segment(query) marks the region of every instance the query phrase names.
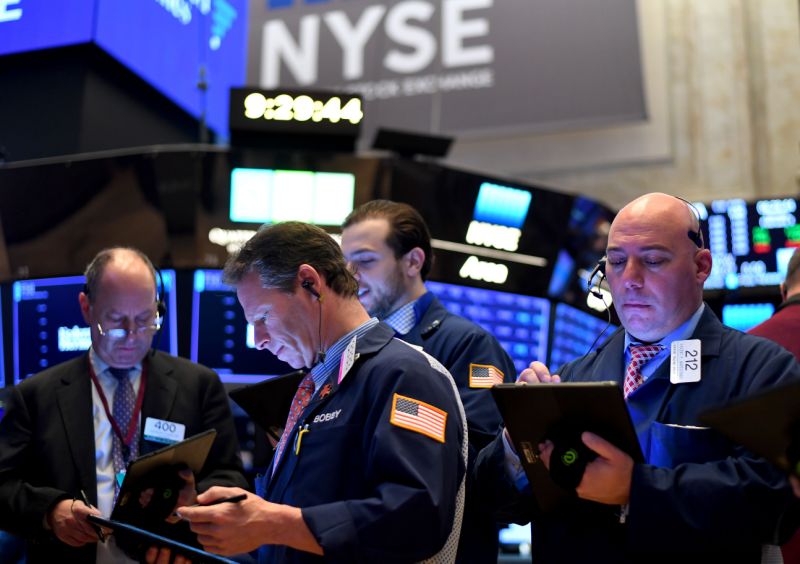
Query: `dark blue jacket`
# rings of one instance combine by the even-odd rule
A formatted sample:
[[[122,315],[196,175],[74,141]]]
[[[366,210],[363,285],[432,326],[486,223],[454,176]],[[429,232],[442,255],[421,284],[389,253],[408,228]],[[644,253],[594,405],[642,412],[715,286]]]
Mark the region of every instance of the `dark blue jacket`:
[[[423,347],[424,351],[436,358],[448,369],[456,383],[466,413],[469,432],[470,454],[470,467],[478,452],[494,438],[502,427],[502,418],[488,388],[470,386],[470,365],[492,365],[503,373],[505,382],[515,382],[516,376],[513,361],[493,336],[473,322],[448,311],[432,293],[428,291],[415,304],[416,325],[408,334],[399,336],[403,340]],[[467,481],[467,502],[458,553],[458,562],[471,563],[496,563],[498,554],[498,527],[490,512],[479,504],[472,493],[472,483]]]
[[[289,438],[275,474],[257,484],[258,493],[268,501],[300,507],[306,524],[323,549],[327,562],[414,562],[433,556],[448,542],[454,550],[459,528],[453,533],[454,519],[460,525],[461,511],[456,499],[463,499],[467,447],[464,417],[453,382],[445,373],[434,368],[436,361],[394,338],[394,330],[380,323],[357,342],[357,361],[339,385],[334,373],[305,410]],[[444,442],[391,423],[393,400],[396,394],[423,402],[447,413]],[[282,546],[265,546],[260,551],[260,562],[315,562],[322,559],[313,555]],[[298,429],[305,429],[303,435],[296,455]]]
[[[699,415],[705,411],[768,388],[800,380],[800,366],[788,352],[771,342],[723,326],[707,306],[692,337],[702,341],[701,382],[671,385],[668,360],[626,401],[647,463],[634,465],[627,522],[620,525],[619,508],[580,500],[546,516],[538,515],[531,497],[519,494],[504,476],[502,443],[499,439],[480,453],[476,473],[484,496],[495,499],[497,511],[523,522],[533,519],[533,561],[538,562],[693,562],[697,560],[760,563],[760,544],[773,542],[783,514],[792,498],[785,477],[766,461],[725,440],[717,433],[701,426]],[[596,351],[564,366],[560,372],[563,381],[617,380],[621,387],[624,371],[624,333],[620,328]]]
[[[449,312],[433,294],[428,292],[417,301],[415,308],[418,322],[409,333],[400,337],[404,341],[421,346],[423,350],[441,362],[452,375],[461,396],[468,422],[470,444],[479,450],[494,438],[502,427],[502,418],[488,388],[470,387],[470,364],[491,365],[503,372],[505,382],[515,382],[516,376],[513,361],[501,346],[495,337],[473,322]]]

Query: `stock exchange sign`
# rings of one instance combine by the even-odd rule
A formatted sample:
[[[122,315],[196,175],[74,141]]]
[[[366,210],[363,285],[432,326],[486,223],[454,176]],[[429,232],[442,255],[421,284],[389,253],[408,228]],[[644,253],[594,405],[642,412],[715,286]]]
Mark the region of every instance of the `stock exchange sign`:
[[[460,134],[471,132],[528,131],[644,118],[644,112],[635,4],[637,0],[606,0],[599,2],[570,0],[250,0],[248,82],[265,88],[310,87],[358,92],[366,102],[366,129],[377,125],[437,133]]]

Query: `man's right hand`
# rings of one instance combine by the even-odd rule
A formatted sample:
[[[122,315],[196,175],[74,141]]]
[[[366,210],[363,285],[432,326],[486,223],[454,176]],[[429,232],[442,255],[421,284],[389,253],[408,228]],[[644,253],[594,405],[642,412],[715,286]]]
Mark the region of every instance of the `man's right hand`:
[[[90,514],[101,516],[99,509],[86,506],[82,501],[66,499],[57,503],[47,516],[47,521],[51,529],[59,540],[72,547],[79,547],[89,543],[97,543],[98,535],[86,518]]]
[[[529,366],[521,372],[517,380],[517,383],[527,383],[531,384],[548,383],[556,383],[560,382],[560,376],[556,374],[551,375],[546,365],[538,361],[532,361]]]

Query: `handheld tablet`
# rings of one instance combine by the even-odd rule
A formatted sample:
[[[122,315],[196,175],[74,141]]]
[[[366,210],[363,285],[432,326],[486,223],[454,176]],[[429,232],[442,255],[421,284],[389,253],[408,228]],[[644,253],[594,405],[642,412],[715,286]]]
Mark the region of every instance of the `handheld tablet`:
[[[217,555],[206,552],[200,549],[154,533],[132,525],[94,515],[88,515],[87,519],[91,522],[107,529],[111,529],[117,537],[127,537],[126,543],[134,543],[142,546],[145,550],[151,546],[166,547],[172,551],[173,556],[177,554],[189,558],[194,563],[223,563],[227,564],[234,563],[234,561]]]
[[[493,387],[492,392],[530,483],[533,494],[541,511],[549,512],[575,493],[568,488],[558,484],[538,456],[538,445],[546,440],[552,440],[567,436],[573,439],[575,448],[567,449],[556,447],[551,458],[556,456],[563,460],[562,466],[568,470],[571,464],[580,460],[585,464],[594,455],[579,441],[580,433],[590,431],[605,439],[630,455],[635,462],[644,462],[643,455],[620,388],[615,382],[577,382],[573,383],[526,384],[500,384]],[[581,471],[579,476],[567,476],[564,481],[575,480],[573,487],[580,481]]]
[[[113,519],[139,525],[149,521],[162,520],[171,512],[176,502],[178,493],[185,483],[177,474],[179,468],[188,467],[196,475],[201,471],[216,436],[216,430],[210,429],[182,441],[141,456],[129,463],[112,514]],[[139,497],[142,491],[153,487],[153,494],[146,508],[139,503]]]
[[[700,415],[699,419],[702,423],[715,429],[729,439],[743,446],[752,452],[766,459],[782,470],[800,476],[800,383],[785,385],[738,401],[728,406],[707,411]]]

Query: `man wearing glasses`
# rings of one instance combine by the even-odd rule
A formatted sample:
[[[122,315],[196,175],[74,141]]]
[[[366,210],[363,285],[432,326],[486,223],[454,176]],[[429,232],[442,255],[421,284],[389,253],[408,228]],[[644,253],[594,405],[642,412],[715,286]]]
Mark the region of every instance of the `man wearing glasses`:
[[[27,538],[28,562],[124,562],[129,561],[111,539],[101,543],[86,518],[88,514],[110,515],[123,470],[132,459],[164,446],[164,442],[180,440],[214,427],[218,434],[201,475],[194,476],[190,471],[181,471],[186,484],[176,501],[183,505],[195,503],[197,493],[214,485],[247,486],[241,470],[236,437],[226,394],[216,374],[207,368],[150,348],[161,323],[162,313],[156,290],[156,271],[147,257],[136,249],[114,248],[101,251],[86,268],[86,287],[79,297],[80,308],[91,333],[92,348],[84,355],[51,368],[22,382],[9,394],[6,416],[0,425],[0,527]],[[165,422],[177,424],[182,436],[161,437],[158,430]]]

